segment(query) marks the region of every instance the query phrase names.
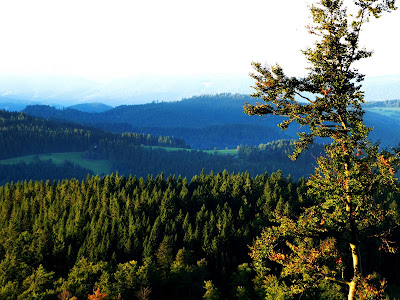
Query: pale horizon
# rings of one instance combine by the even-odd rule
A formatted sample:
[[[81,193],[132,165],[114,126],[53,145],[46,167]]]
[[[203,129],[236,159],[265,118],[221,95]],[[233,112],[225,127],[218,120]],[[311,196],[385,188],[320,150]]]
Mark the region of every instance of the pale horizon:
[[[160,0],[141,1],[117,0],[113,1],[95,0],[35,0],[6,0],[0,2],[0,34],[3,42],[0,51],[0,96],[22,97],[29,92],[32,98],[56,98],[61,95],[65,98],[75,92],[71,101],[109,98],[128,99],[133,94],[139,96],[153,88],[157,95],[148,95],[139,101],[146,102],[154,100],[164,92],[176,95],[177,99],[201,92],[241,92],[252,83],[247,76],[252,71],[251,62],[255,61],[272,65],[278,62],[289,76],[305,76],[307,64],[301,50],[313,45],[315,36],[309,35],[306,28],[311,22],[308,6],[314,1],[302,0],[287,0],[279,1],[257,0],[242,1],[230,0],[207,0],[199,1],[177,0],[164,1]],[[360,45],[374,51],[373,57],[361,61],[356,67],[368,77],[400,75],[400,60],[397,53],[400,46],[400,40],[394,36],[400,26],[400,9],[368,23],[362,33]],[[174,91],[180,78],[190,82],[183,92]],[[223,82],[223,78],[234,81],[231,85]],[[144,80],[152,77],[156,78],[153,83]]]

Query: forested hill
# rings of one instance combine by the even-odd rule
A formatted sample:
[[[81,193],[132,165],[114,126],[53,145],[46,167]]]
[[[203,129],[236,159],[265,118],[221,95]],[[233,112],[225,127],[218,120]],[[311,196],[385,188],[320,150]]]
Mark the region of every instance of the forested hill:
[[[373,101],[362,104],[366,112],[365,115],[365,122],[367,126],[375,128],[370,134],[371,139],[375,141],[380,141],[384,147],[394,147],[399,145],[400,139],[400,130],[392,130],[400,127],[400,100],[390,100],[386,101]]]
[[[66,120],[81,124],[89,125],[106,130],[119,133],[131,131],[159,136],[172,136],[183,139],[187,144],[196,149],[233,148],[241,144],[246,145],[257,145],[283,139],[296,139],[299,127],[293,124],[284,133],[276,126],[281,119],[275,116],[263,117],[250,117],[242,112],[244,102],[255,103],[254,99],[247,95],[233,94],[219,94],[217,95],[205,95],[174,102],[165,102],[140,105],[124,105],[99,113],[88,113],[69,108],[59,110],[53,107],[40,105],[27,106],[23,112],[32,115],[52,119]],[[370,137],[375,141],[379,141],[385,146],[396,146],[400,140],[400,131],[393,131],[392,128],[400,128],[400,108],[396,107],[396,101],[386,101],[377,106],[377,102],[366,103],[365,123],[375,128]]]
[[[254,98],[244,95],[234,94],[219,94],[199,96],[175,102],[152,103],[143,105],[125,105],[100,113],[87,113],[71,109],[58,110],[52,107],[36,105],[26,107],[25,113],[46,118],[67,120],[82,124],[88,124],[106,130],[117,132],[124,132],[129,131],[155,135],[172,136],[184,139],[188,145],[195,149],[229,148],[233,148],[240,144],[257,145],[281,139],[297,138],[295,126],[283,133],[277,126],[279,119],[274,117],[266,118],[250,117],[243,113],[243,103],[248,102],[254,102]]]
[[[0,114],[0,159],[12,159],[6,162],[0,162],[0,185],[7,182],[34,179],[60,179],[71,177],[82,179],[88,174],[109,174],[117,171],[125,176],[134,175],[146,178],[148,174],[156,175],[162,172],[179,176],[190,178],[198,174],[203,170],[208,173],[212,171],[219,172],[225,169],[231,172],[243,172],[247,171],[253,175],[282,170],[286,176],[290,174],[295,178],[307,176],[312,172],[316,157],[323,152],[321,146],[311,147],[294,165],[287,156],[293,151],[293,142],[282,140],[256,146],[241,146],[227,154],[221,155],[216,152],[208,153],[200,151],[188,151],[183,140],[166,137],[155,137],[150,135],[131,133],[117,134],[86,126],[70,123],[52,121],[30,116],[23,113],[12,113],[2,110]],[[47,154],[50,153],[59,153],[64,155],[62,161],[53,154],[43,160],[38,157],[31,158],[21,158],[21,156]]]
[[[163,138],[140,134],[114,134],[86,126],[68,123],[63,123],[52,121],[30,116],[23,113],[13,113],[0,110],[0,159],[8,158],[25,155],[38,154],[54,152],[62,152],[85,151],[95,148],[99,145],[106,142],[112,142],[117,144],[121,147],[134,144],[135,145],[163,146],[186,147],[184,141],[167,137]]]
[[[86,103],[78,104],[71,106],[70,106],[67,108],[73,109],[84,112],[97,113],[106,111],[112,109],[113,107],[102,103],[98,103],[97,102],[93,103]]]
[[[377,101],[373,101],[362,104],[365,109],[376,108],[400,108],[400,99],[395,99],[395,100]]]
[[[261,118],[251,118],[243,113],[243,106],[244,102],[255,102],[250,96],[235,94],[219,94],[217,95],[206,95],[194,97],[174,102],[168,102],[152,103],[140,105],[122,105],[100,113],[88,113],[69,108],[59,110],[49,106],[41,105],[37,105],[27,106],[23,112],[47,118],[67,119],[75,122],[90,123],[124,123],[129,124],[134,127],[183,127],[197,128],[205,126],[210,126],[221,125],[229,123],[246,124],[257,124],[264,123]]]

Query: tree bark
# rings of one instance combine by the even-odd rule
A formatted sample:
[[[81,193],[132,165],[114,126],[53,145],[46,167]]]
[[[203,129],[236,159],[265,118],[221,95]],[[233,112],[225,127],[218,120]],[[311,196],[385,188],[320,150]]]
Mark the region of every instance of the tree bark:
[[[349,284],[349,289],[348,300],[353,300],[355,295],[355,291],[356,283],[353,277],[353,279]]]
[[[349,283],[349,287],[348,300],[353,300],[355,296],[357,282],[360,276],[360,262],[358,248],[357,229],[353,213],[353,208],[352,199],[350,195],[350,189],[349,184],[350,180],[349,163],[349,156],[346,150],[345,155],[345,160],[346,162],[344,166],[345,167],[346,183],[345,187],[346,191],[346,211],[348,214],[349,219],[350,237],[350,246],[352,258],[353,266],[353,277]]]
[[[356,244],[351,243],[350,246],[352,254],[353,266],[353,277],[350,283],[349,282],[349,287],[348,300],[353,300],[355,295],[356,290],[356,286],[359,276],[359,261],[358,248]]]

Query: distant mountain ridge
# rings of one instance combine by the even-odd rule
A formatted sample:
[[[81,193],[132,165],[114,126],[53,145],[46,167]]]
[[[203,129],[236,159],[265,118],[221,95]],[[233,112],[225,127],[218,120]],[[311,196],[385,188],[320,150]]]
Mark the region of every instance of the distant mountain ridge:
[[[163,102],[138,105],[123,105],[98,113],[91,113],[79,111],[71,108],[57,109],[53,107],[36,105],[27,107],[24,112],[31,115],[52,119],[60,119],[93,126],[106,130],[116,132],[133,132],[166,136],[172,136],[183,139],[193,148],[202,149],[233,147],[241,144],[256,145],[282,139],[297,139],[297,132],[303,130],[296,124],[290,125],[287,131],[282,131],[276,126],[282,119],[275,116],[264,117],[250,116],[243,113],[243,104],[247,102],[254,103],[254,99],[247,95],[235,94],[218,94],[198,96],[174,102]],[[373,105],[384,105],[379,102],[372,102],[365,105],[366,112],[365,121],[368,126],[375,127],[371,134],[372,141],[381,141],[383,146],[396,146],[400,140],[400,131],[392,129],[400,127],[400,108],[398,116],[391,109],[391,114],[375,109]],[[397,105],[397,100],[384,102],[386,106],[391,105]]]
[[[113,107],[102,103],[96,102],[92,103],[87,103],[77,104],[72,106],[66,107],[68,108],[77,110],[83,112],[93,113],[97,113],[104,112],[113,108]]]
[[[153,101],[174,101],[199,95],[224,93],[228,92],[232,93],[251,94],[254,81],[246,74],[203,74],[188,76],[146,75],[140,75],[124,78],[120,78],[102,82],[96,82],[73,76],[37,76],[33,77],[7,76],[0,76],[0,106],[3,97],[11,99],[14,104],[25,105],[36,103],[65,107],[76,104],[83,103],[101,102],[113,106],[124,104],[138,104],[149,103]],[[400,99],[400,75],[366,77],[362,88],[365,92],[366,101],[382,101],[388,99]]]
[[[218,94],[198,96],[174,102],[156,102],[140,105],[124,105],[99,113],[89,113],[67,108],[61,110],[46,106],[35,105],[26,107],[23,112],[32,115],[52,119],[66,120],[82,124],[90,125],[107,130],[117,132],[131,131],[141,133],[172,136],[184,139],[192,148],[203,149],[233,147],[243,144],[256,145],[282,139],[291,139],[297,137],[296,130],[290,129],[283,133],[276,125],[281,118],[273,116],[267,118],[257,117],[251,117],[243,113],[243,106],[245,102],[255,102],[250,96],[238,94]]]
[[[3,98],[1,102],[0,100],[0,109],[3,109],[9,111],[20,111],[24,109],[27,105],[26,103],[16,103],[11,100],[6,99]]]
[[[378,101],[373,101],[365,103],[363,105],[365,109],[381,107],[390,108],[400,108],[400,99],[396,99],[392,100]]]

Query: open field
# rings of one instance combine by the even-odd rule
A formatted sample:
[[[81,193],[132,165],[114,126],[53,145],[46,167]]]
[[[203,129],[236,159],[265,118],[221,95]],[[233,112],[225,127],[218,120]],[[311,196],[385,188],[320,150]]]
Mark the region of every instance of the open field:
[[[237,153],[237,149],[232,149],[214,150],[199,150],[195,149],[179,148],[168,147],[154,146],[141,146],[144,147],[154,149],[163,149],[167,151],[202,151],[209,154],[218,154],[223,155],[227,154],[232,155],[236,155]]]
[[[400,117],[400,108],[396,107],[373,107],[371,108],[367,108],[366,110],[371,112],[380,114],[384,116],[392,117],[396,118]]]
[[[108,174],[112,172],[111,162],[107,160],[90,160],[82,158],[84,152],[66,152],[64,153],[56,153],[35,155],[23,156],[4,160],[0,160],[0,164],[15,164],[21,162],[29,163],[33,162],[39,158],[41,160],[52,160],[56,164],[60,165],[66,161],[69,161],[76,164],[80,166],[92,170],[96,174]]]
[[[204,150],[204,152],[211,154],[230,155],[237,155],[238,151],[237,149],[226,149],[222,150]]]
[[[142,146],[144,145],[140,146],[145,148],[152,149],[162,149],[166,151],[193,151],[193,149],[183,148],[166,147],[158,146]]]

